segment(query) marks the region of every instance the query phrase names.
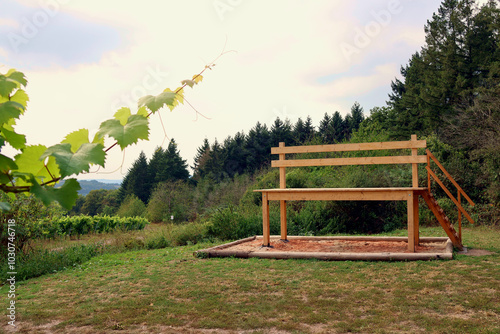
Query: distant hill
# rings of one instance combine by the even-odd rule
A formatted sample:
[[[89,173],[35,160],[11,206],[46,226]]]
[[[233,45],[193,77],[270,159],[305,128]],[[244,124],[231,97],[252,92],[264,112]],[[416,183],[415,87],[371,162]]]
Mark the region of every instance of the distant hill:
[[[112,190],[120,188],[121,180],[79,180],[80,185],[81,189],[78,193],[81,195],[85,196],[92,190],[101,190],[99,189]]]

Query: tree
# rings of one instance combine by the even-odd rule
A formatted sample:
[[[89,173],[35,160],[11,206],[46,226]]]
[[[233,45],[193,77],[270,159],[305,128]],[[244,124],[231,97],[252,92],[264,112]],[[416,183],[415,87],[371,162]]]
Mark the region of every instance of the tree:
[[[211,146],[205,166],[205,170],[206,176],[210,177],[214,182],[219,182],[225,178],[224,169],[224,159],[221,145],[220,145],[216,139]]]
[[[193,189],[185,182],[180,180],[172,181],[168,181],[157,184],[151,196],[147,209],[146,217],[153,222],[170,222],[172,221],[171,217],[173,216],[173,222],[180,222],[188,220],[193,206]]]
[[[285,142],[285,145],[293,145],[292,127],[289,120],[282,121],[278,116],[272,125],[270,132],[270,138],[272,147],[277,147],[279,144],[279,142]]]
[[[307,121],[303,121],[300,117],[297,122],[293,127],[292,135],[293,135],[294,144],[297,145],[301,145],[307,142],[313,138],[314,136],[314,127],[313,127],[311,119],[309,115],[306,120]]]
[[[197,147],[197,152],[194,158],[194,165],[191,167],[193,171],[193,177],[195,180],[199,180],[205,174],[204,170],[206,162],[210,149],[210,144],[207,138],[205,138],[202,145],[198,148]]]
[[[149,182],[145,182],[150,176],[147,160],[145,155],[142,150],[139,156],[128,171],[119,189],[118,195],[118,199],[119,203],[123,202],[127,196],[134,195],[138,198],[144,203],[147,203],[150,195],[150,186]]]
[[[161,166],[157,168],[156,173],[154,176],[155,183],[161,182],[169,180],[175,181],[176,180],[181,180],[186,181],[189,179],[189,175],[187,161],[182,159],[178,150],[174,138],[169,143],[168,148],[160,154],[160,158]]]
[[[229,137],[225,140],[222,149],[222,155],[224,163],[224,172],[228,177],[233,178],[234,176],[243,174],[246,168],[246,156],[244,148],[245,144],[245,136],[243,132],[238,132],[233,138]]]
[[[85,199],[80,211],[84,214],[92,216],[102,213],[104,205],[104,199],[107,194],[108,190],[99,189],[101,190],[93,190],[88,193],[85,197]]]
[[[396,80],[391,84],[393,92],[389,97],[389,105],[395,109],[390,126],[397,136],[407,136],[412,133],[423,134],[437,133],[441,135],[448,123],[460,113],[473,105],[476,98],[482,88],[491,89],[491,76],[500,60],[499,21],[500,14],[495,1],[490,1],[477,9],[473,0],[445,0],[425,26],[426,42],[421,51],[414,54],[407,65],[400,70],[404,81]]]
[[[262,125],[258,122],[249,132],[246,138],[245,146],[246,164],[246,168],[248,173],[253,173],[269,163],[270,161],[270,156],[271,140],[269,131],[266,125]]]
[[[341,142],[344,138],[343,125],[344,127],[344,121],[340,113],[341,112],[335,111],[332,117],[331,118],[331,129],[333,141],[331,142],[334,143]]]
[[[351,125],[350,123],[351,132],[354,131],[358,130],[361,123],[365,118],[364,116],[363,109],[358,102],[355,102],[351,108]]]

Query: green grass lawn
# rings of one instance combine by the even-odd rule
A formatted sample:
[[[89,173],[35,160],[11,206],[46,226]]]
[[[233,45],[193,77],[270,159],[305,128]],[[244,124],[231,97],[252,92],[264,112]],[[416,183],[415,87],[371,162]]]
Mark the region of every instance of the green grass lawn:
[[[199,259],[192,256],[193,251],[211,246],[207,244],[101,255],[68,270],[17,283],[17,333],[267,333],[500,333],[500,228],[479,226],[463,229],[464,245],[489,250],[496,254],[476,257],[456,255],[452,261],[382,262],[328,262],[309,260],[221,259]],[[422,228],[421,236],[442,236],[444,232],[439,228]],[[0,330],[9,331],[5,316]],[[0,295],[7,296],[8,286],[2,286]],[[396,231],[390,235],[405,235],[407,231]]]

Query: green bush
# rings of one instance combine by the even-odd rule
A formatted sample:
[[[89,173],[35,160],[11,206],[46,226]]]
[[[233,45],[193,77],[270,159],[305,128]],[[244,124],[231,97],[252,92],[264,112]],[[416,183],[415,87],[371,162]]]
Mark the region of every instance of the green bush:
[[[94,217],[83,215],[78,216],[68,216],[53,220],[41,220],[33,227],[32,232],[35,238],[47,238],[52,239],[63,236],[76,237],[91,233],[105,233],[113,231],[117,229],[124,230],[142,230],[149,223],[145,218],[139,217],[126,217],[94,216]]]
[[[180,246],[192,244],[196,244],[203,241],[207,239],[207,224],[197,223],[189,223],[185,224],[177,225],[172,229],[170,237],[171,239],[171,244],[174,246]]]
[[[217,208],[211,216],[210,221],[207,232],[209,236],[215,237],[224,240],[233,240],[238,238],[238,223],[243,219],[240,215],[235,209],[235,207],[231,205],[231,206],[224,208]]]
[[[179,223],[188,220],[191,214],[193,198],[193,189],[186,182],[178,180],[180,181],[169,181],[158,184],[152,194],[147,207],[146,216],[151,222],[174,222]],[[171,219],[172,215],[174,219]]]
[[[2,247],[0,247],[0,254],[3,258],[7,251],[8,239],[8,220],[13,219],[16,223],[15,228],[16,236],[15,241],[16,249],[16,253],[25,252],[31,250],[31,240],[38,238],[43,237],[42,230],[38,227],[41,225],[51,225],[52,221],[56,220],[64,214],[64,211],[59,204],[53,204],[46,206],[38,199],[31,195],[27,195],[21,194],[11,197],[0,191],[0,201],[7,202],[11,205],[11,210],[7,212],[0,211],[0,243]]]
[[[120,206],[116,214],[117,216],[122,217],[143,217],[146,212],[146,206],[137,196],[133,195],[128,195]]]

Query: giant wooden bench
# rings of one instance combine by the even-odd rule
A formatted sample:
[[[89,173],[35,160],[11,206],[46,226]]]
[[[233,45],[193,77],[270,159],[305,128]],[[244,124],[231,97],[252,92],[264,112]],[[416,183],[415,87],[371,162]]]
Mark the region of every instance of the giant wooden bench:
[[[254,190],[262,193],[263,231],[263,246],[270,247],[269,201],[280,201],[281,235],[281,240],[287,240],[287,228],[286,201],[311,200],[366,201],[406,201],[408,210],[408,251],[415,252],[415,246],[419,244],[419,215],[418,196],[422,196],[455,246],[461,249],[461,215],[463,214],[469,221],[474,222],[461,205],[461,194],[473,205],[472,201],[437,161],[427,149],[427,155],[418,155],[418,149],[426,148],[426,140],[417,140],[417,135],[412,135],[410,141],[359,143],[345,144],[294,146],[286,147],[282,141],[278,147],[271,148],[271,154],[279,154],[279,160],[273,160],[271,166],[280,168],[280,188]],[[374,164],[410,164],[412,171],[412,187],[384,188],[286,188],[286,167],[324,166],[367,165]],[[458,235],[450,222],[431,194],[431,176],[440,185],[445,188],[444,185],[430,168],[430,158],[433,159],[457,188],[459,198],[455,198],[446,188],[447,193],[457,206],[459,211],[459,231]],[[304,153],[339,152],[386,150],[400,150],[407,149],[412,150],[410,155],[375,156],[308,159],[287,159],[286,154],[292,154],[296,157]],[[419,187],[418,180],[418,163],[427,163],[428,187]]]

